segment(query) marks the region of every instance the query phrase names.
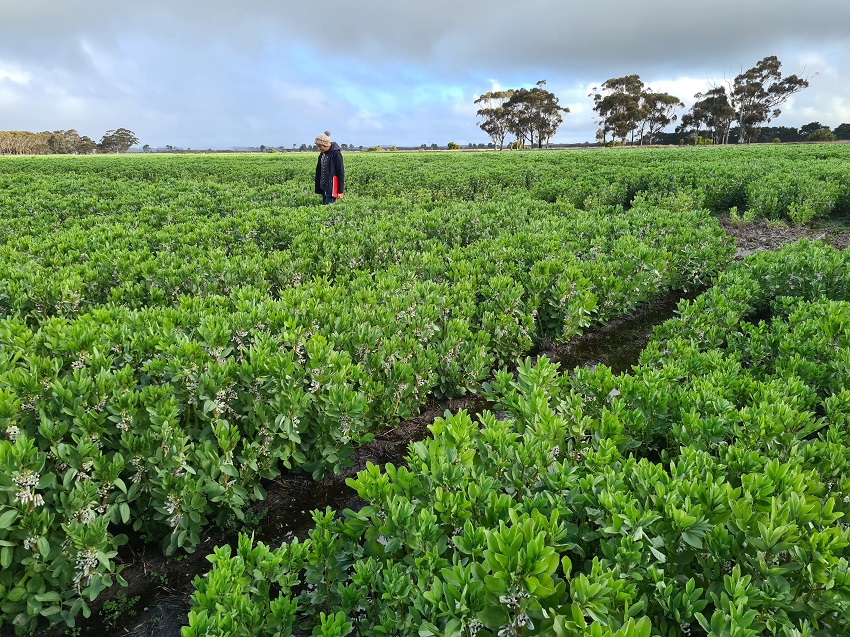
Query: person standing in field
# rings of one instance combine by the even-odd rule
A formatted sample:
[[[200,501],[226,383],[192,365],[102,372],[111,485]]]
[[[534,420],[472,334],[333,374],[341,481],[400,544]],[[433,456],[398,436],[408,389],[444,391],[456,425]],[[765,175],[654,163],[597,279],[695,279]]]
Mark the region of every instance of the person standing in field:
[[[315,137],[315,143],[320,151],[316,169],[315,182],[315,192],[322,195],[322,205],[332,204],[336,199],[344,197],[344,164],[340,146],[335,142],[331,142],[329,130]]]

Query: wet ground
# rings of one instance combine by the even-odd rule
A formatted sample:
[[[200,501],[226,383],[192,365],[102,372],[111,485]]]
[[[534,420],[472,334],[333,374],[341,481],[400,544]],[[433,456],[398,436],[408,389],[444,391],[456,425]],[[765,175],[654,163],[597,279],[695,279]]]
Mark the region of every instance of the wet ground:
[[[113,587],[94,603],[94,617],[73,632],[59,629],[45,633],[45,637],[77,636],[179,637],[190,607],[191,583],[196,574],[204,574],[210,563],[205,559],[215,546],[234,542],[239,530],[255,533],[255,538],[271,545],[306,536],[312,525],[311,510],[328,506],[336,510],[359,507],[362,503],[344,481],[371,462],[375,464],[402,463],[409,443],[426,436],[428,424],[446,411],[468,410],[474,413],[487,406],[480,398],[469,397],[428,405],[419,416],[378,434],[373,441],[357,450],[353,466],[339,476],[330,476],[317,483],[307,476],[284,476],[267,485],[268,499],[255,505],[242,528],[212,530],[193,554],[165,558],[156,544],[126,552],[123,575],[128,581],[128,588]],[[616,373],[627,372],[637,360],[654,327],[673,315],[680,296],[669,297],[644,306],[632,317],[615,320],[572,341],[568,346],[543,350],[537,353],[560,363],[563,370],[582,365],[606,364]],[[719,220],[729,235],[734,237],[738,248],[737,260],[759,250],[776,250],[786,243],[805,238],[820,240],[842,250],[850,244],[850,218],[813,226],[793,227],[762,223],[737,224],[727,218]],[[100,610],[111,601],[112,614]]]
[[[719,218],[720,226],[735,239],[738,249],[737,260],[743,259],[746,255],[763,250],[779,250],[784,244],[805,238],[822,241],[842,251],[850,244],[850,216],[844,216],[801,226],[790,226],[762,221],[750,223],[737,223],[726,217]]]

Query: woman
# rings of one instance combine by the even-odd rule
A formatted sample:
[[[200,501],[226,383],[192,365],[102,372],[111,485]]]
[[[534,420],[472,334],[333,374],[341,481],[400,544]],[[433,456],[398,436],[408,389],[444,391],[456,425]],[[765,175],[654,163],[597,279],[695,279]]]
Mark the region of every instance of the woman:
[[[344,197],[344,164],[340,147],[337,143],[330,141],[330,132],[326,131],[315,138],[315,143],[320,151],[316,169],[315,182],[315,192],[322,195],[322,203],[325,205],[333,203],[336,199]]]

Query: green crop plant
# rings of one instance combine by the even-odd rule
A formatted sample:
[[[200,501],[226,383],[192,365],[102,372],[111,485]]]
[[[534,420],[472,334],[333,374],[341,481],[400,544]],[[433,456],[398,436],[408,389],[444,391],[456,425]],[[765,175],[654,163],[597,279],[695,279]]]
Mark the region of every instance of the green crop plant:
[[[632,374],[614,375],[605,366],[566,373],[544,358],[519,363],[515,374],[499,371],[483,390],[496,412],[484,411],[474,420],[464,411],[436,420],[428,439],[410,444],[405,467],[369,465],[348,483],[367,504],[360,511],[318,512],[303,573],[313,584],[281,596],[299,609],[284,629],[319,634],[332,618],[352,634],[433,635],[685,635],[701,630],[710,635],[840,634],[846,631],[850,599],[847,459],[847,353],[850,349],[850,281],[828,287],[828,299],[811,280],[837,281],[847,275],[846,255],[816,244],[801,243],[776,254],[758,255],[722,274],[713,288],[680,307],[680,315],[658,328]],[[282,628],[270,621],[262,629],[269,635]],[[205,607],[196,599],[190,618]],[[212,625],[207,635],[224,634]]]
[[[806,205],[818,215],[847,209],[843,147],[779,147],[761,156],[747,149],[647,151],[611,156],[588,152],[503,155],[372,155],[352,158],[350,188],[358,194],[335,207],[320,208],[303,177],[308,158],[298,156],[186,157],[2,158],[0,177],[0,603],[3,621],[23,631],[41,620],[72,622],[104,588],[120,579],[117,552],[129,532],[173,555],[196,549],[206,527],[242,520],[254,501],[264,499],[267,482],[288,471],[320,476],[349,467],[354,449],[382,429],[414,415],[429,401],[505,386],[495,371],[544,343],[563,342],[670,292],[707,285],[727,268],[734,249],[711,215],[733,204],[752,210],[746,198],[756,180],[784,174],[814,156],[824,160],[799,179],[798,213]],[[526,489],[549,475],[547,453],[601,465],[644,445],[655,453],[672,453],[681,429],[706,421],[707,453],[725,449],[727,419],[764,442],[786,416],[810,436],[822,433],[806,420],[814,394],[804,387],[809,378],[836,378],[841,361],[787,362],[795,371],[757,388],[761,401],[746,412],[734,399],[751,385],[723,387],[722,401],[709,395],[735,372],[735,362],[716,352],[695,356],[684,338],[668,341],[690,369],[719,369],[694,390],[707,394],[688,421],[677,421],[683,393],[662,391],[663,366],[645,372],[657,396],[625,404],[629,381],[581,371],[570,381],[589,389],[561,398],[570,418],[547,416],[546,447],[516,453],[518,421],[485,416],[487,445],[506,454],[495,471],[460,490],[458,468],[437,464],[426,486],[402,473],[409,493],[423,489],[436,498],[434,511],[422,512],[394,499],[388,526],[431,572],[440,573],[457,531],[472,542],[480,522],[492,529],[509,517],[515,499],[529,507],[545,496]],[[814,251],[779,265],[751,261],[756,281],[739,280],[741,309],[766,312],[779,296],[809,295],[840,288],[847,278],[833,254]],[[735,305],[715,310],[724,320],[706,323],[700,344],[723,344],[740,316]],[[354,609],[354,592],[340,579],[333,601]],[[841,414],[841,393],[823,398],[831,414]],[[762,419],[759,405],[795,399]],[[396,567],[384,581],[392,592],[401,580]],[[317,608],[331,625],[340,609]],[[471,450],[446,449],[448,457],[467,457]],[[819,451],[824,470],[841,471]],[[718,406],[718,414],[703,415],[703,403]],[[811,188],[827,183],[822,201]],[[539,396],[522,413],[537,412]]]

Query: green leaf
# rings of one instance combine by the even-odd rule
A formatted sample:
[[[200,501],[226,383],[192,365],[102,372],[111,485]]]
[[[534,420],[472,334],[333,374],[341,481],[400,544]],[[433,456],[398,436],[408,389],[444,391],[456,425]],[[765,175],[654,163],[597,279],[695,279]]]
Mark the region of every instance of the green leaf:
[[[5,529],[11,528],[12,523],[16,519],[18,515],[18,511],[15,509],[7,509],[4,513],[0,514],[0,530]]]
[[[683,540],[692,547],[698,549],[702,549],[702,545],[701,538],[691,532],[685,531],[682,535]]]
[[[40,612],[41,615],[45,617],[51,617],[56,616],[61,614],[61,606],[54,605],[46,608],[43,608]]]
[[[561,560],[561,564],[565,579],[569,579],[572,569],[572,564],[570,559],[565,554]]]
[[[77,474],[77,470],[73,468],[69,468],[65,473],[63,477],[63,487],[68,490],[73,481]]]
[[[585,628],[587,625],[580,606],[578,603],[573,602],[571,605],[571,612],[573,619],[573,621],[577,624],[579,628]]]
[[[7,569],[11,564],[14,552],[14,549],[11,547],[5,546],[0,549],[0,565],[3,569]]]

